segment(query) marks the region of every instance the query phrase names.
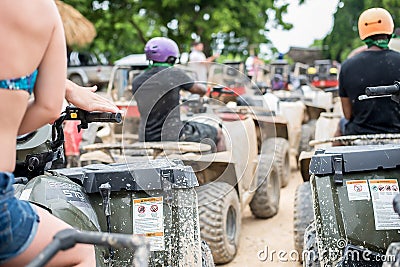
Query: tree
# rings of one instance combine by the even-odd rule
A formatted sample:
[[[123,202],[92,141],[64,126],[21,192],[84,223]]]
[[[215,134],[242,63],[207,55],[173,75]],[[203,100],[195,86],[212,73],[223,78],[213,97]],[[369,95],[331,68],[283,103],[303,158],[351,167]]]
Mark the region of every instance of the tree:
[[[332,31],[323,39],[324,55],[327,58],[335,59],[339,61],[342,61],[346,59],[348,54],[354,49],[364,44],[360,39],[358,33],[358,17],[366,9],[374,7],[382,7],[386,9],[391,13],[395,23],[395,25],[400,25],[400,2],[396,0],[360,0],[356,1],[348,0],[343,0],[339,3],[337,11],[334,16],[334,25]]]
[[[189,51],[190,44],[194,39],[199,38],[205,43],[207,53],[213,48],[220,48],[223,44],[226,53],[239,52],[247,48],[248,44],[269,43],[267,36],[268,31],[266,27],[267,23],[285,30],[291,29],[292,25],[283,21],[282,17],[287,11],[288,4],[278,0],[226,0],[222,1],[206,0],[161,0],[157,1],[143,0],[114,0],[110,1],[76,0],[65,0],[65,2],[73,6],[87,18],[94,23],[98,34],[94,42],[90,45],[90,49],[102,52],[108,52],[111,59],[116,59],[131,53],[142,53],[145,43],[154,36],[165,36],[174,39],[180,46],[181,51]],[[300,4],[306,0],[299,0]]]

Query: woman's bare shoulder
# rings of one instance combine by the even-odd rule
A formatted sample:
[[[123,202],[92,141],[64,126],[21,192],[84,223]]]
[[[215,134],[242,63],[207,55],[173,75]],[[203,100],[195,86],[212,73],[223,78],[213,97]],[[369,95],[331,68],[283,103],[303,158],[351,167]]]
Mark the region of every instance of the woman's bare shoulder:
[[[0,42],[0,67],[3,77],[15,77],[22,74],[30,73],[38,66],[41,61],[56,29],[62,29],[62,23],[54,0],[0,0],[0,36],[6,36],[8,40],[14,40],[11,42]]]
[[[36,1],[28,0],[0,0],[0,21],[7,22],[9,23],[3,23],[9,26],[7,27],[20,26],[24,26],[29,29],[29,28],[40,27],[44,25],[48,25],[44,29],[48,28],[54,25],[58,22],[59,16],[55,1],[51,0],[34,0]]]

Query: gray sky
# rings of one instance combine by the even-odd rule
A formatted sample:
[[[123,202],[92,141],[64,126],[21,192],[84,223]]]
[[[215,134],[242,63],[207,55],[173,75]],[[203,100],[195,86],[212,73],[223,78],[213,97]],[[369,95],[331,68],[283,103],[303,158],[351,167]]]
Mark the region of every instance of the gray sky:
[[[306,0],[306,3],[300,6],[297,5],[298,0],[287,0],[286,2],[290,3],[288,10],[288,14],[284,17],[285,21],[292,23],[294,26],[291,31],[286,31],[271,29],[269,36],[275,47],[277,47],[280,52],[284,53],[288,52],[290,46],[307,47],[313,43],[314,39],[322,39],[327,33],[331,31],[333,24],[333,15],[336,9],[339,0]]]

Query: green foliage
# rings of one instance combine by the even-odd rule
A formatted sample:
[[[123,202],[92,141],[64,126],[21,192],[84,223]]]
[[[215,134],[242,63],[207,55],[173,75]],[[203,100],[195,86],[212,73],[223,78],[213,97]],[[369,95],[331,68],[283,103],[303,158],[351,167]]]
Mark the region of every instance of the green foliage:
[[[351,0],[343,0],[339,3],[339,7],[334,16],[334,26],[330,34],[325,37],[323,41],[324,51],[324,56],[327,58],[335,59],[339,61],[344,61],[352,50],[364,44],[359,38],[358,33],[358,28],[357,24],[359,15],[366,9],[374,7],[382,7],[386,9],[391,13],[395,23],[395,27],[400,27],[400,1],[396,0],[359,0],[355,1]]]
[[[289,31],[293,25],[286,23],[282,18],[287,11],[288,5],[287,1],[275,0],[226,0],[222,1],[206,0],[161,0],[157,1],[147,0],[114,0],[110,1],[96,0],[63,0],[78,10],[96,26],[97,36],[92,44],[85,48],[105,53],[114,60],[132,53],[142,53],[145,43],[151,38],[157,36],[165,36],[174,39],[180,47],[181,52],[189,52],[191,43],[195,39],[200,39],[204,42],[206,54],[211,54],[212,49],[223,53],[223,58],[244,58],[244,51],[251,46],[271,42],[267,39],[268,27],[274,27]],[[334,16],[334,25],[332,31],[323,40],[315,40],[313,47],[320,47],[324,49],[324,57],[343,61],[352,50],[363,44],[358,36],[357,23],[358,17],[363,10],[372,7],[384,7],[392,14],[396,25],[400,26],[400,0],[341,0]],[[307,0],[297,0],[301,4]]]
[[[211,50],[224,46],[223,54],[240,54],[251,44],[268,43],[266,25],[280,26],[284,29],[290,29],[292,25],[284,22],[281,16],[287,12],[288,3],[278,0],[226,0],[222,1],[206,0],[161,0],[157,1],[147,0],[112,0],[108,1],[98,0],[63,0],[78,10],[96,26],[97,35],[93,43],[87,48],[108,54],[111,60],[114,60],[132,53],[142,53],[145,43],[151,38],[157,36],[165,36],[174,39],[178,44],[182,52],[189,52],[191,42],[198,37],[205,45],[205,53],[210,54]],[[300,4],[306,0],[298,0]]]

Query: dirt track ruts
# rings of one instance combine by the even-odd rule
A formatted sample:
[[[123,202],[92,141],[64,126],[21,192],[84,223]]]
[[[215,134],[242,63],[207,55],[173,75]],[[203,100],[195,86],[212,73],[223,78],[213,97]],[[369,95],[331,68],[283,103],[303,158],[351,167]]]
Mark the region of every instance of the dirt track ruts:
[[[244,211],[242,219],[242,229],[238,253],[233,261],[227,264],[217,266],[232,267],[255,267],[270,266],[299,267],[302,265],[296,260],[297,256],[294,250],[293,231],[293,212],[294,196],[296,188],[302,181],[300,172],[294,168],[294,159],[291,162],[292,167],[291,178],[287,187],[281,189],[280,206],[278,214],[272,218],[264,220],[258,219],[252,216],[250,209],[247,207]],[[262,260],[260,260],[258,254],[261,256]],[[263,250],[264,254],[259,252]]]

